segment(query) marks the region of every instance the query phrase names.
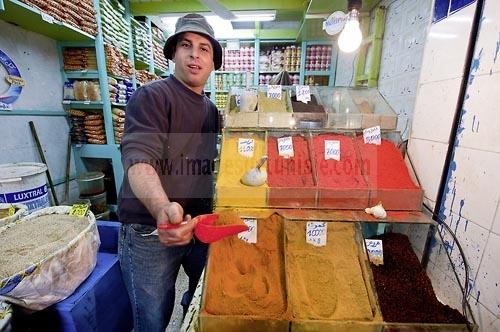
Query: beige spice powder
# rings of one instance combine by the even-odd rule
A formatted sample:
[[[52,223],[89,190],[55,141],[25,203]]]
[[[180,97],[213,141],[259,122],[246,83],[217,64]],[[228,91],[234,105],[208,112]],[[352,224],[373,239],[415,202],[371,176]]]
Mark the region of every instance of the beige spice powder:
[[[10,227],[3,229],[0,233],[0,279],[8,277],[22,271],[32,264],[38,262],[66,245],[87,227],[89,223],[87,218],[82,218],[73,216],[57,214],[50,214],[27,220],[23,220]]]

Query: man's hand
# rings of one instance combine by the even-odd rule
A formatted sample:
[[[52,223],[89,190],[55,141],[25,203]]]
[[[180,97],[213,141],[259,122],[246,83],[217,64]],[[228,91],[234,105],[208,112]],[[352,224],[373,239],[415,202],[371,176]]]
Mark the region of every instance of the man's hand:
[[[191,241],[196,223],[192,219],[190,215],[186,215],[183,219],[183,209],[181,205],[176,202],[170,202],[159,208],[156,214],[156,218],[159,238],[162,243],[167,246],[177,246],[186,245]],[[160,229],[159,225],[179,225],[179,227],[167,230]]]

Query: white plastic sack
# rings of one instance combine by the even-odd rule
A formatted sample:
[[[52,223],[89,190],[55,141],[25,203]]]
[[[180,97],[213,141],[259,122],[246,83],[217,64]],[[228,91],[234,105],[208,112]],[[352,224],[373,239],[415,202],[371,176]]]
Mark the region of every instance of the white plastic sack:
[[[64,299],[73,293],[78,286],[88,277],[94,268],[97,260],[97,252],[100,244],[100,240],[94,216],[89,210],[86,216],[89,225],[68,243],[32,265],[28,266],[14,275],[0,280],[0,297],[7,301],[32,310],[41,310]],[[43,209],[35,212],[22,219],[0,228],[0,235],[5,228],[14,227],[21,222],[28,222],[32,219],[46,214],[69,214],[70,206],[57,206]]]

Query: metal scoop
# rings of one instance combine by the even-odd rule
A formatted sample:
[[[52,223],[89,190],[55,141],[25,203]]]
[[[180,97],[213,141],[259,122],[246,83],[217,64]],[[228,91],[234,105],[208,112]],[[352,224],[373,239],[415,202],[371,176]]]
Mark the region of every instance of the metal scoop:
[[[258,162],[256,166],[256,167],[251,169],[246,172],[245,173],[240,180],[241,183],[248,186],[259,186],[265,183],[267,179],[267,172],[264,170],[260,169],[267,160],[268,158],[267,156],[263,156]]]
[[[248,226],[243,223],[241,224],[219,225],[214,225],[215,221],[218,220],[219,216],[218,214],[203,214],[192,219],[195,220],[199,220],[195,227],[194,233],[198,239],[202,242],[207,243],[211,243],[217,241],[226,237],[234,235],[244,231],[248,231]],[[178,228],[187,222],[183,222],[179,224],[163,224],[159,226],[159,229],[166,230]]]

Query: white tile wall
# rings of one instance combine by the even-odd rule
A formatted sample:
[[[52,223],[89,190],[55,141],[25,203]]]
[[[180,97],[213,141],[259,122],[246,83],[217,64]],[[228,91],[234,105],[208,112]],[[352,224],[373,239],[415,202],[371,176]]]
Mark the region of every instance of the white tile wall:
[[[463,107],[465,111],[462,119],[464,129],[463,136],[460,140],[460,146],[496,152],[500,154],[500,145],[497,140],[492,138],[499,136],[500,130],[500,116],[498,111],[500,104],[500,96],[498,84],[492,84],[492,82],[500,82],[500,71],[491,75],[488,74],[476,76],[468,87],[467,92],[469,97],[465,102]]]
[[[480,266],[482,256],[485,249],[489,232],[471,221],[465,219],[453,213],[447,213],[447,224],[455,234],[463,250],[470,268],[469,273],[469,280],[473,286]],[[463,263],[458,246],[450,235],[443,226],[437,226],[445,241],[443,245],[438,234],[436,234],[437,244],[434,246],[430,256],[430,260],[450,276],[454,276],[452,267],[448,265],[448,258],[445,250],[448,250],[461,281],[463,283],[465,279],[465,272]]]
[[[419,178],[421,186],[424,191],[424,196],[430,200],[435,201],[437,196],[437,192],[439,187],[444,162],[446,157],[447,145],[443,143],[419,139],[410,139],[408,147],[408,154],[412,161]]]
[[[445,205],[446,209],[451,210],[465,218],[472,220],[485,229],[490,230],[491,228],[500,195],[500,172],[498,172],[500,161],[500,154],[492,152],[488,152],[466,148],[458,147],[455,150],[455,155],[454,159],[456,166],[456,170],[452,172],[451,176],[448,181],[448,185],[450,189],[446,197]],[[463,199],[463,208],[460,203]],[[455,188],[454,192],[451,188]]]
[[[427,267],[427,273],[432,283],[436,296],[439,300],[441,302],[457,310],[461,311],[462,296],[460,286],[457,281],[456,277],[450,274],[445,273],[439,266],[432,264]]]
[[[422,68],[423,68],[420,79],[420,84],[430,82],[455,78],[463,76],[463,71],[466,52],[469,40],[471,25],[476,5],[475,3],[439,22],[432,24],[427,37],[425,50],[423,58]]]
[[[500,235],[500,198],[497,207],[495,214],[495,217],[492,230],[495,234]]]
[[[479,50],[482,50],[482,55],[477,74],[479,75],[484,74],[496,73],[500,72],[500,22],[499,18],[500,8],[500,2],[490,0],[485,2],[485,8],[484,8],[480,33],[477,43]]]
[[[472,311],[477,324],[479,327],[479,332],[496,332],[500,331],[500,318],[495,316],[485,307],[479,302],[477,302],[475,298],[472,298],[470,302],[471,308]]]
[[[495,316],[500,316],[500,258],[498,254],[500,251],[500,236],[492,233],[491,232],[484,252],[484,256],[478,274],[476,281],[476,286],[480,292],[478,301],[491,310]]]
[[[413,117],[411,136],[413,138],[418,138],[440,142],[444,143],[448,143],[460,88],[462,78],[455,78],[453,79],[424,83],[420,85],[417,95]]]
[[[416,2],[409,0],[393,1],[387,0],[380,3],[387,7],[386,16],[386,21],[379,79],[379,90],[391,106],[399,116],[398,123],[398,129],[406,139],[409,135],[409,129],[413,112],[420,68],[422,60],[423,48],[425,40],[425,32],[430,21],[432,1],[428,0]]]

